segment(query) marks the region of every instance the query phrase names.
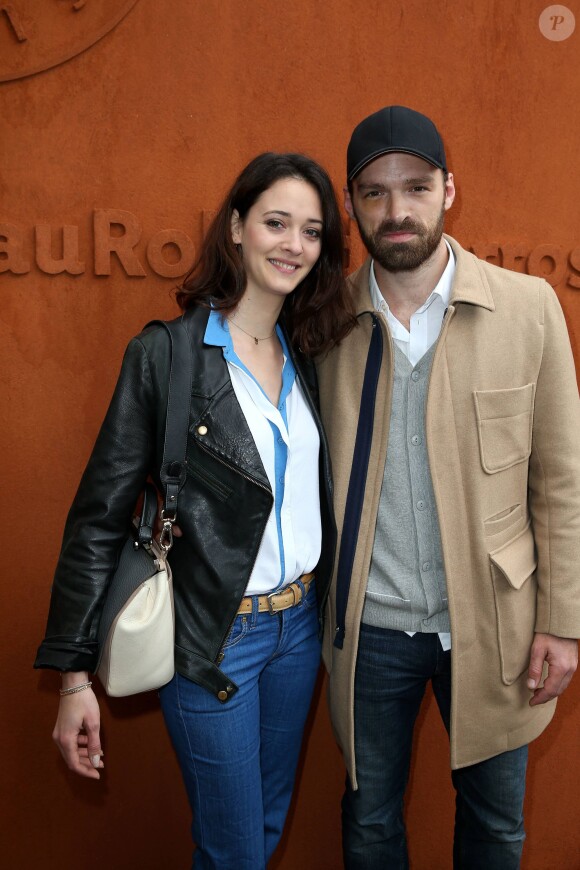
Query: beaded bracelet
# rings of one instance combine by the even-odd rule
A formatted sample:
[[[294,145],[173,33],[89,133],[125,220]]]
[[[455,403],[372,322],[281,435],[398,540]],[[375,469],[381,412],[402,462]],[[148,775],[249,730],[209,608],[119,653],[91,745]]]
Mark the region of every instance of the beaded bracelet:
[[[86,682],[69,688],[63,689],[59,689],[60,696],[70,695],[84,690],[90,688],[92,684],[91,680]]]

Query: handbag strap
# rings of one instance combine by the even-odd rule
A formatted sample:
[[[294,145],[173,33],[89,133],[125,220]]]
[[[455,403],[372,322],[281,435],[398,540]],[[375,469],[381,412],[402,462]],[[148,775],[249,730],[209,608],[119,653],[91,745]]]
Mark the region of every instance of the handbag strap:
[[[171,350],[171,358],[163,455],[160,477],[164,492],[164,498],[161,516],[163,523],[159,544],[162,549],[169,551],[173,540],[171,528],[177,518],[178,498],[186,480],[186,455],[192,387],[192,362],[191,341],[182,316],[177,320],[171,321],[153,320],[147,326],[162,326],[169,335]]]
[[[155,487],[152,483],[146,482],[143,493],[143,502],[140,515],[136,523],[134,518],[135,527],[135,539],[137,543],[142,546],[150,545],[154,536],[157,513],[157,491]]]

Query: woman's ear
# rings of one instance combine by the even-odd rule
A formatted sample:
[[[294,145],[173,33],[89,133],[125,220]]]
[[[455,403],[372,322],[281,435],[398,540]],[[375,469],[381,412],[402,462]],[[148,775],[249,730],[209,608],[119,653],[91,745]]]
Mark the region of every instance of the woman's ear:
[[[241,243],[241,236],[242,222],[238,212],[235,208],[232,213],[231,220],[231,226],[232,240],[235,245]]]

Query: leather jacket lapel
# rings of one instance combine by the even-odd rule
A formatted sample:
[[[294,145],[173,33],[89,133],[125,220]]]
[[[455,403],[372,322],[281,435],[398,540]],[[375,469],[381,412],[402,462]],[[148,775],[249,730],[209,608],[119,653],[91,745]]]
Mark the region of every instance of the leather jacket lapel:
[[[255,480],[261,485],[271,489],[265,470],[248,425],[234,391],[225,360],[220,347],[204,344],[203,339],[210,311],[198,308],[186,312],[183,316],[185,325],[192,338],[193,356],[193,371],[190,422],[190,436],[203,450],[207,450],[222,461]]]

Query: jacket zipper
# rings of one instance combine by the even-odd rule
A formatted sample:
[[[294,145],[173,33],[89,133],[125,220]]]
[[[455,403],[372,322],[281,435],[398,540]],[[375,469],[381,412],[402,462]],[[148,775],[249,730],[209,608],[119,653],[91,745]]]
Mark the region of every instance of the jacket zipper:
[[[204,445],[197,441],[201,449],[224,466],[260,488],[269,494],[273,503],[273,496],[271,490],[251,476],[247,474],[240,469],[226,462]],[[233,617],[230,622],[227,630],[223,636],[218,648],[218,652],[214,660],[216,665],[221,661],[220,656],[222,652],[223,646],[231,631],[236,618],[238,614],[237,610],[241,601],[244,596],[241,597]],[[254,568],[259,550],[258,545],[248,576],[250,576]],[[260,541],[260,544],[265,530],[265,524]]]
[[[187,466],[192,475],[196,477],[206,484],[217,496],[220,500],[225,501],[232,495],[232,490],[223,484],[213,475],[199,463],[188,457],[186,461]]]
[[[243,477],[248,481],[259,487],[268,493],[271,497],[273,502],[272,491],[262,483],[240,469],[222,459],[218,456],[206,446],[200,442],[196,442],[203,451],[230,470]]]

